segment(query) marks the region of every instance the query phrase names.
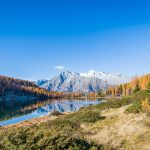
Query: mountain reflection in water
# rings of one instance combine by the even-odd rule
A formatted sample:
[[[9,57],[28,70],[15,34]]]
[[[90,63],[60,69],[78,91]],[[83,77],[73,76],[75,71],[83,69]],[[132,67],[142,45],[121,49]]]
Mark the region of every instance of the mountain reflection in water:
[[[48,113],[54,111],[52,110],[56,110],[60,112],[71,112],[79,110],[81,107],[85,107],[91,105],[98,104],[104,101],[96,100],[65,100],[63,99],[59,100],[55,100],[49,99],[47,100],[40,101],[34,100],[30,100],[16,101],[15,100],[11,101],[4,101],[6,100],[0,101],[0,125],[3,126],[20,122],[30,119],[39,117],[44,116],[46,116]]]

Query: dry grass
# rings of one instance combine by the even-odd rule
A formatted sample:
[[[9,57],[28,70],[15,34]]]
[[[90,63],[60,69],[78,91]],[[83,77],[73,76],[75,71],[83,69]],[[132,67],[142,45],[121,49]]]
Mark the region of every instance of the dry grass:
[[[147,112],[150,112],[150,101],[147,97],[146,99],[142,101],[142,109]]]
[[[142,113],[138,114],[128,114],[124,113],[127,107],[120,107],[122,108],[115,109],[105,110],[101,112],[101,115],[106,117],[106,119],[101,121],[94,124],[82,124],[81,126],[84,130],[87,140],[96,142],[97,143],[112,145],[114,148],[119,149],[123,149],[141,150],[145,150],[150,149],[150,136],[149,138],[150,130],[150,126],[146,125],[145,121],[149,119],[149,118],[146,114]]]

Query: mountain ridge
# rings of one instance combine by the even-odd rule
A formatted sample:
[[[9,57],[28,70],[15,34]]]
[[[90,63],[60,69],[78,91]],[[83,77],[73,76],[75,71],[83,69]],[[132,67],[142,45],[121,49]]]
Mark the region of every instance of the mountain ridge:
[[[82,73],[80,74],[81,76],[90,77],[96,77],[103,80],[108,82],[109,84],[114,85],[125,83],[131,80],[131,78],[122,74],[117,73],[113,73],[103,72],[105,71],[99,72],[94,70],[90,70],[90,71],[86,73]]]
[[[106,90],[110,85],[114,85],[124,83],[130,80],[129,79],[129,78],[119,74],[118,75],[102,72],[97,72],[93,70],[91,70],[87,73],[80,73],[69,71],[62,72],[58,75],[57,75],[53,78],[49,80],[39,80],[35,83],[39,86],[49,91],[66,92],[95,92],[101,90]]]

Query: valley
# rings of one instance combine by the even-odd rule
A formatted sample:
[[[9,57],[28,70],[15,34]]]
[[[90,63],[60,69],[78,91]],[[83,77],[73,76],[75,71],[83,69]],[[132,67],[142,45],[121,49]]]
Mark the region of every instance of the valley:
[[[111,98],[110,96],[105,94],[108,88],[111,84],[112,81],[115,82],[118,80],[118,82],[123,83],[127,80],[123,75],[111,74],[103,72],[97,72],[92,70],[85,74],[81,74],[69,71],[63,72],[59,75],[51,79],[50,81],[46,80],[38,80],[37,82],[33,82],[4,76],[0,76],[0,87],[1,91],[0,102],[0,124],[1,126],[18,123],[23,121],[42,116],[46,116],[50,112],[54,110],[61,112],[70,112],[79,110],[82,107],[102,102],[102,100],[107,98]],[[51,85],[52,89],[49,89]],[[113,79],[110,81],[111,77]]]
[[[0,3],[0,150],[150,150],[150,46],[150,0],[64,0],[1,0]]]
[[[5,90],[1,97],[0,110],[1,115],[0,118],[0,149],[4,150],[33,149],[49,149],[60,150],[65,149],[90,150],[116,150],[125,149],[148,150],[150,146],[149,140],[150,128],[150,120],[149,116],[150,110],[150,74],[139,77],[137,77],[126,83],[123,82],[119,84],[111,84],[106,88],[99,86],[97,90],[93,90],[89,92],[80,92],[61,92],[57,90],[51,91],[32,82],[33,85],[46,93],[42,93],[50,96],[48,100],[44,99],[45,95],[38,97],[38,90],[36,96],[32,97],[31,93],[21,92],[22,88],[17,90],[13,87],[5,88]],[[61,73],[59,77],[56,77],[54,83],[57,83],[56,81],[61,81],[63,85],[66,79],[71,79],[70,83],[72,83],[72,79],[76,82],[76,76],[80,76],[75,73],[75,76],[69,71],[66,78],[66,73]],[[90,79],[87,83],[91,85],[91,77],[85,77]],[[57,111],[58,115],[54,115],[52,111]],[[103,99],[97,101],[97,97],[102,97]],[[53,85],[60,88],[58,83]],[[83,97],[82,101],[77,98]],[[99,84],[99,80],[95,80]],[[65,77],[60,77],[65,74]],[[41,100],[36,99],[41,97]],[[65,99],[66,97],[71,99]],[[52,112],[52,115],[48,114]]]

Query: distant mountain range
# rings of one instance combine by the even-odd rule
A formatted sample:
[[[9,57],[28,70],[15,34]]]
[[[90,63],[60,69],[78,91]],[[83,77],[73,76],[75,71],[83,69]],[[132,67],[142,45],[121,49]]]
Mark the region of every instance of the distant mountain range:
[[[104,72],[99,72],[92,70],[88,71],[90,72],[84,73],[79,73],[68,71],[63,72],[56,76],[50,80],[39,80],[35,83],[39,86],[49,91],[66,92],[90,92],[107,89],[110,85],[115,85],[125,83],[131,80],[131,78],[125,76],[120,74],[112,74]]]

